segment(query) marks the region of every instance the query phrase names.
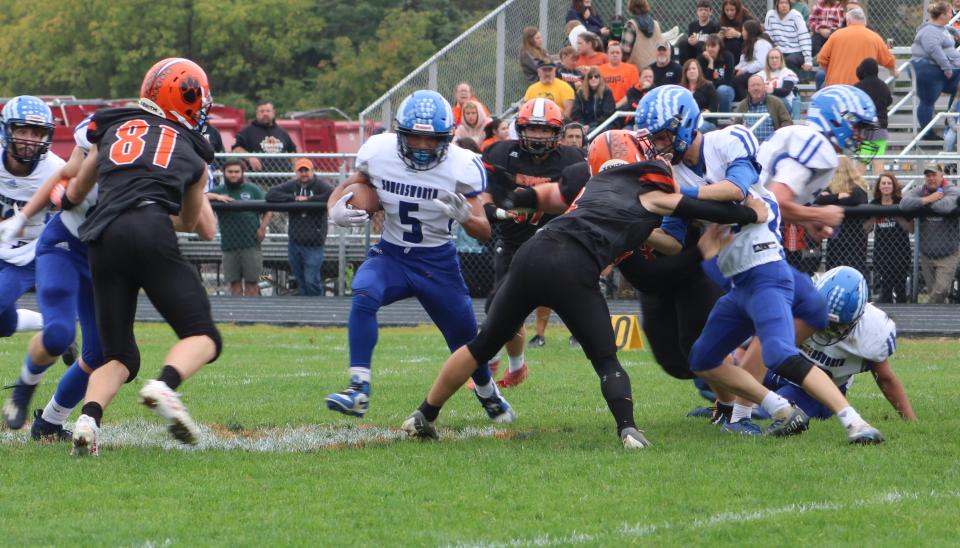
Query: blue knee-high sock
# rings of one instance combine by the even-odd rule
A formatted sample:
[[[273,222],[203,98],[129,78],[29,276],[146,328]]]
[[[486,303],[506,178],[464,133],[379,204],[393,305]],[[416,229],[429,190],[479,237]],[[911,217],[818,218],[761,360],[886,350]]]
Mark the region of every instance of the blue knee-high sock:
[[[72,409],[83,400],[89,380],[89,375],[81,368],[78,360],[73,363],[68,369],[59,382],[54,397],[54,401],[63,408]]]
[[[350,367],[370,368],[373,351],[378,339],[378,327],[376,315],[379,307],[375,301],[366,295],[358,294],[353,297],[351,309],[348,321],[348,335],[350,358]]]
[[[28,385],[35,385],[39,383],[43,373],[53,364],[41,365],[34,363],[29,355],[26,355],[20,377],[21,382]]]

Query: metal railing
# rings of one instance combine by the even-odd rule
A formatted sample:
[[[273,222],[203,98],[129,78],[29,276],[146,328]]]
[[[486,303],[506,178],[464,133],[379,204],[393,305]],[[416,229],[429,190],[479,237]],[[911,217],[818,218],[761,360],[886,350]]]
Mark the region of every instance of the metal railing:
[[[757,118],[757,120],[747,127],[753,132],[764,122],[770,118],[770,113],[758,113],[748,112],[744,113],[732,112],[708,112],[700,115],[705,119],[728,119]],[[590,141],[603,132],[618,120],[622,118],[633,117],[636,113],[625,111],[616,111],[602,123],[588,133],[585,140]]]

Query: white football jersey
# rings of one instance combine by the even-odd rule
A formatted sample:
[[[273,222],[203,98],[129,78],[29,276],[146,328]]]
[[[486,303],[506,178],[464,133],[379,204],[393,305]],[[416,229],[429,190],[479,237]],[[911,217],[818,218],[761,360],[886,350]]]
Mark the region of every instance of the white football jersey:
[[[848,382],[853,375],[870,370],[872,364],[882,362],[894,354],[896,347],[896,325],[882,310],[868,303],[861,318],[852,331],[846,338],[832,345],[822,345],[815,342],[813,337],[804,342],[800,348],[803,355],[830,374],[836,385],[841,386]]]
[[[97,201],[98,187],[96,184],[82,202],[70,210],[61,212],[61,221],[70,233],[74,236],[79,238],[78,233],[78,228],[85,219],[88,211]],[[92,118],[92,114],[83,120],[75,129],[74,134],[75,145],[82,150],[85,156],[90,152],[91,144],[87,139],[87,126]]]
[[[757,159],[762,167],[760,182],[764,187],[773,182],[779,182],[788,186],[795,195],[794,202],[803,205],[810,205],[828,185],[838,165],[838,158],[832,143],[816,128],[809,125],[790,125],[778,130],[760,146]]]
[[[26,176],[14,176],[8,172],[4,163],[0,160],[0,207],[2,211],[1,217],[5,219],[14,215],[14,210],[23,207],[46,180],[60,169],[66,163],[53,152],[47,152],[45,156],[36,166],[32,173]],[[44,209],[28,219],[22,236],[10,243],[0,244],[0,260],[19,266],[27,265],[34,260],[36,241],[40,234],[47,219],[48,211]]]
[[[783,254],[779,207],[774,195],[759,184],[755,184],[750,189],[750,194],[755,198],[763,199],[767,206],[768,216],[767,223],[733,226],[734,237],[730,243],[719,252],[717,264],[722,274],[736,284],[733,277],[759,265],[775,262],[786,258]]]
[[[693,168],[682,163],[673,167],[675,179],[680,187],[686,186],[699,187],[722,181],[726,178],[726,172],[729,165],[739,159],[749,159],[753,160],[758,150],[758,144],[756,138],[751,131],[742,125],[733,125],[722,129],[702,134],[700,157],[699,167]]]
[[[423,171],[414,170],[405,164],[398,153],[397,134],[385,133],[370,138],[357,153],[357,169],[367,174],[377,193],[385,214],[385,219],[382,237],[385,242],[405,247],[437,247],[453,239],[451,228],[454,221],[431,201],[446,192],[460,192],[469,197],[484,191],[486,184],[486,172],[478,155],[454,145],[449,146],[445,158],[434,168]]]

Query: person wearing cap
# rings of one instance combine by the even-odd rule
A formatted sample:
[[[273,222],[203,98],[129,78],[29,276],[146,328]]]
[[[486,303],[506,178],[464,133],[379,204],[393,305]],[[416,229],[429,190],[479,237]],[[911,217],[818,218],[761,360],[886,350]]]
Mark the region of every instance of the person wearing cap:
[[[649,66],[654,71],[654,87],[670,84],[679,84],[682,76],[682,69],[681,65],[672,59],[672,49],[669,43],[664,40],[656,44],[656,61]]]
[[[313,162],[306,158],[299,158],[294,162],[295,178],[270,189],[265,197],[267,202],[314,202],[319,205],[315,210],[290,212],[289,216],[288,235],[288,260],[291,272],[298,282],[298,294],[302,296],[323,296],[323,290],[321,272],[324,259],[324,245],[328,228],[326,204],[334,188],[331,184],[319,178],[314,172]]]
[[[528,87],[523,98],[524,102],[538,98],[548,98],[562,108],[565,118],[569,118],[573,109],[574,95],[573,89],[568,83],[556,78],[556,68],[554,64],[540,59],[537,64],[538,81]]]
[[[224,281],[229,284],[230,294],[234,296],[260,296],[260,289],[258,284],[262,269],[262,256],[260,246],[265,237],[267,228],[272,216],[272,212],[240,211],[222,211],[217,213],[220,229]],[[264,200],[264,193],[257,185],[244,181],[244,163],[235,159],[225,163],[223,167],[223,183],[211,189],[206,195],[208,200],[224,202]]]
[[[922,217],[918,219],[919,225],[920,264],[927,289],[930,303],[944,303],[952,285],[960,258],[960,220],[956,217]],[[924,184],[904,192],[900,205],[901,211],[915,211],[926,208],[939,215],[947,215],[957,210],[960,190],[944,178],[942,166],[934,161],[924,165]]]

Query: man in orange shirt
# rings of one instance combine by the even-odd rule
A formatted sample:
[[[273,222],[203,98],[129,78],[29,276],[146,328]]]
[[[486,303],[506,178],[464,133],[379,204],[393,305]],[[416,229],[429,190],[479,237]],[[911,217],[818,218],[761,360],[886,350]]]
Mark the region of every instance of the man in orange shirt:
[[[866,27],[866,18],[862,8],[854,8],[846,13],[847,26],[836,31],[831,35],[817,56],[819,66],[826,74],[825,85],[845,84],[854,85],[859,81],[855,71],[865,58],[874,58],[879,65],[888,68],[895,77],[897,74],[896,61],[882,37]]]
[[[636,66],[631,63],[622,63],[623,52],[620,43],[612,40],[608,45],[607,53],[608,63],[600,66],[599,70],[608,88],[611,92],[618,108],[625,104],[627,91],[639,81],[639,72]]]

